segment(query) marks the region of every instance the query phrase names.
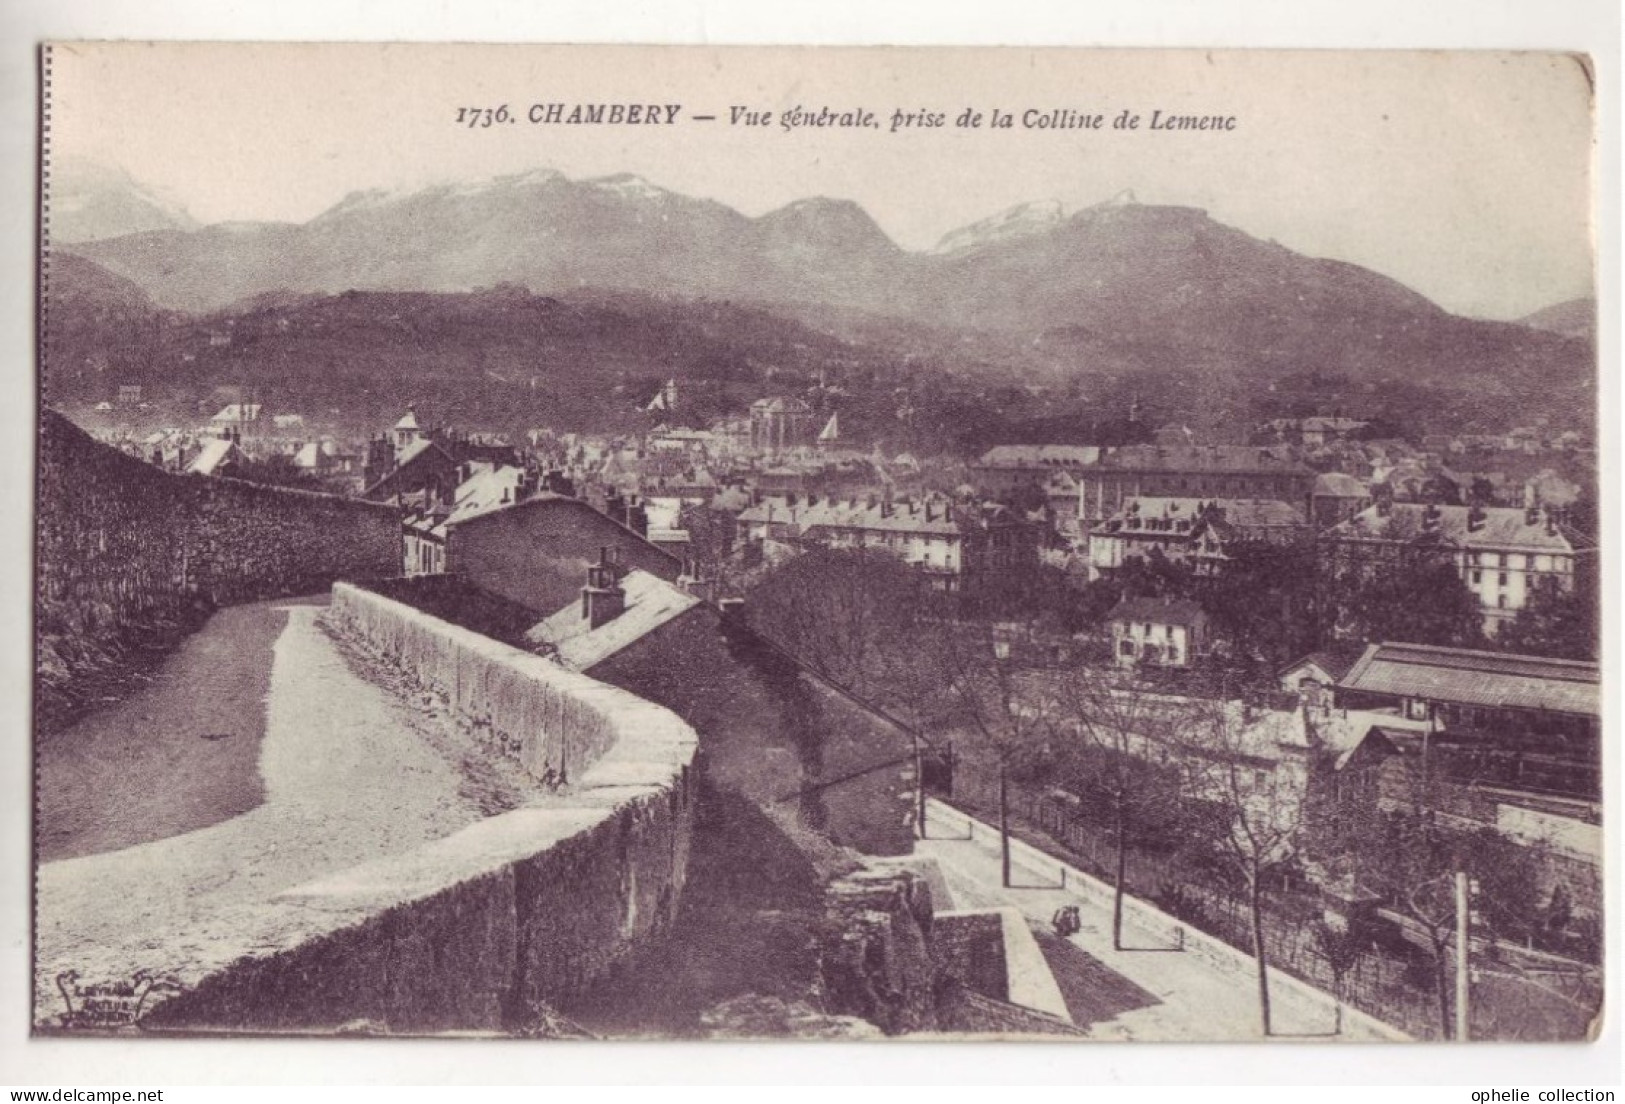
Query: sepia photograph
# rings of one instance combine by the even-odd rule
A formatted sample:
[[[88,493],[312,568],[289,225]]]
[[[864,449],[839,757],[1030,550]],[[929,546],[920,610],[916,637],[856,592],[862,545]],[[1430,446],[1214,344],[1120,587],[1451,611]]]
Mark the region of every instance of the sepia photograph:
[[[1215,49],[707,47],[53,41],[42,46],[32,703],[32,1032],[35,1039],[279,1037],[718,1041],[997,1040],[1055,1043],[1587,1043],[1601,1031],[1605,971],[1602,575],[1594,62],[1578,52]]]

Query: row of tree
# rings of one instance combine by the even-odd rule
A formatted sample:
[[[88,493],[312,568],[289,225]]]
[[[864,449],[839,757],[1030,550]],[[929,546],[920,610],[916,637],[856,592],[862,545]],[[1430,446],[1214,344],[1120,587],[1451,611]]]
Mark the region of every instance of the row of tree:
[[[1563,902],[1542,897],[1535,884],[1535,856],[1491,831],[1464,833],[1437,816],[1439,777],[1409,788],[1409,805],[1386,810],[1310,741],[1283,761],[1274,725],[1302,723],[1299,713],[1262,714],[1228,695],[1175,694],[1138,671],[1078,664],[1038,668],[1022,663],[1018,627],[958,618],[907,566],[885,557],[814,551],[785,564],[751,594],[746,611],[757,629],[780,641],[811,667],[902,720],[916,732],[922,755],[940,753],[952,738],[959,771],[982,771],[996,788],[1004,882],[1010,884],[1010,786],[1063,787],[1078,798],[1079,813],[1112,843],[1113,944],[1123,946],[1123,908],[1131,852],[1174,852],[1211,873],[1213,885],[1244,900],[1257,971],[1261,1025],[1271,1031],[1266,922],[1269,895],[1287,874],[1376,897],[1406,917],[1427,942],[1442,1023],[1448,1034],[1450,950],[1455,917],[1449,890],[1454,871],[1467,870],[1483,884],[1496,932],[1510,938],[1566,923]],[[1267,620],[1273,594],[1289,612],[1295,599],[1285,574],[1293,550],[1279,549],[1246,564],[1233,585],[1207,590],[1216,618]],[[1320,948],[1335,972],[1369,944],[1369,937],[1326,926]],[[1244,596],[1254,589],[1267,597],[1249,605]],[[1169,564],[1140,569],[1149,580]],[[1426,594],[1407,590],[1416,605]]]

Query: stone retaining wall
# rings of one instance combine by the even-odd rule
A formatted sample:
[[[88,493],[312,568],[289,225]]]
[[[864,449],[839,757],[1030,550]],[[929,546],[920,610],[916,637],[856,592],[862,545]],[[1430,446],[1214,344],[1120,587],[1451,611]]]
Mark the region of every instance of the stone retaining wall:
[[[76,681],[115,664],[125,649],[183,635],[215,607],[263,599],[323,592],[337,580],[393,575],[401,570],[400,514],[394,507],[323,494],[217,478],[169,474],[95,441],[62,416],[46,410],[40,428],[36,551],[39,709],[42,728],[49,728],[74,708]]]

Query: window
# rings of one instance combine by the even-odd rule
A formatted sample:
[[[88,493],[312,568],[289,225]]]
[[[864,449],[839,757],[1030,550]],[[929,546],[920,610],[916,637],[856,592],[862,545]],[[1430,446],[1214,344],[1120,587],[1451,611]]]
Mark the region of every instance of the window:
[[[1482,579],[1482,571],[1476,569],[1471,572],[1472,578],[1471,582],[1475,585],[1480,584]]]
[[[1508,572],[1500,572],[1499,574],[1498,585],[1503,588],[1508,586]]]
[[[1507,609],[1507,597],[1504,593],[1497,596],[1497,608],[1502,609]]]
[[[1119,645],[1119,655],[1132,656],[1134,653],[1134,645],[1132,641],[1128,639],[1123,639]]]

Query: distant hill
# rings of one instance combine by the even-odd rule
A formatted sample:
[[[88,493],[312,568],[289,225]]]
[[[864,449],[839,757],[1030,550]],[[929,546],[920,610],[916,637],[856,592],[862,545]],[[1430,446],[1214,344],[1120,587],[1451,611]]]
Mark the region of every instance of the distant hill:
[[[1535,312],[1520,320],[1522,325],[1570,337],[1579,338],[1589,341],[1594,339],[1597,314],[1597,304],[1595,299],[1587,297],[1556,304]]]
[[[894,357],[902,374],[933,365],[1038,372],[1042,382],[1149,372],[1160,379],[1191,378],[1214,393],[1245,380],[1314,371],[1380,390],[1400,381],[1463,389],[1490,416],[1498,403],[1590,418],[1595,368],[1590,341],[1544,328],[1457,318],[1394,280],[1350,263],[1311,258],[1221,224],[1199,209],[1138,204],[1130,193],[1067,215],[1055,204],[1027,204],[951,233],[931,252],[902,251],[856,203],[812,197],[753,219],[713,201],[687,197],[626,174],[580,181],[538,170],[485,182],[398,193],[356,193],[310,222],[160,229],[76,246],[85,257],[140,286],[160,308],[193,312],[240,311],[354,290],[454,293],[509,284],[560,300],[592,289],[652,301],[725,302],[799,320],[813,346],[831,338]]]
[[[191,405],[220,386],[251,390],[283,411],[339,412],[346,421],[373,422],[414,400],[439,420],[463,426],[522,428],[539,424],[603,428],[645,428],[653,422],[642,409],[664,380],[682,380],[680,405],[667,419],[698,425],[740,413],[765,390],[803,394],[815,386],[819,369],[868,377],[884,370],[889,358],[760,309],[713,301],[669,301],[631,293],[586,291],[550,298],[509,284],[473,293],[356,292],[291,299],[275,296],[202,317],[154,311],[142,317],[68,306],[52,314],[48,374],[54,400],[67,404],[105,399],[118,383],[142,383],[154,401]],[[102,274],[93,264],[76,259],[65,279],[100,287]],[[90,304],[90,295],[64,293],[68,304]],[[861,408],[850,412],[857,425],[867,416]]]
[[[56,251],[51,256],[45,278],[48,305],[57,309],[92,315],[138,317],[152,314],[156,309],[147,293],[133,281],[116,275],[94,262],[67,251]]]

